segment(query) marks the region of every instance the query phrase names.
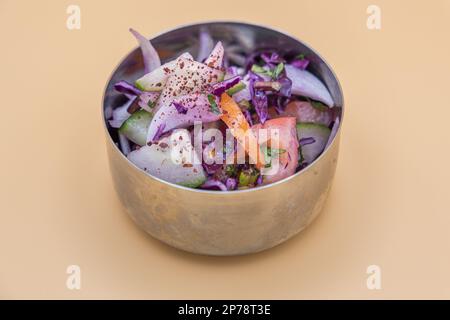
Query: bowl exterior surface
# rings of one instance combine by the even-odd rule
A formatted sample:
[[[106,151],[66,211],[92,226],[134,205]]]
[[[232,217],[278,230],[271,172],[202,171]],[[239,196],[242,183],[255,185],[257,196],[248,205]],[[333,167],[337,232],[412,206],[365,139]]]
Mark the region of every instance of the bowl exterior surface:
[[[128,161],[117,146],[117,138],[112,130],[105,125],[107,132],[107,148],[110,167],[114,185],[120,200],[135,223],[152,236],[172,246],[189,252],[210,255],[238,255],[258,252],[275,246],[290,238],[308,226],[320,212],[323,207],[332,183],[338,158],[340,129],[332,142],[321,156],[308,167],[295,175],[275,184],[250,190],[230,192],[215,192],[179,187],[148,175]],[[323,81],[329,89],[336,105],[342,106],[343,100],[342,93],[337,79],[329,67],[319,55],[300,41],[277,31],[263,27],[239,23],[219,22],[186,26],[163,34],[151,40],[164,60],[170,59],[185,51],[189,51],[195,55],[198,45],[197,40],[199,31],[206,26],[216,40],[221,40],[226,43],[236,41],[233,37],[239,36],[243,46],[247,45],[251,51],[256,48],[272,47],[306,53],[312,60],[311,71]],[[135,49],[121,63],[114,72],[106,88],[103,104],[103,116],[108,108],[114,108],[121,104],[123,97],[113,91],[112,85],[119,80],[133,80],[142,75],[142,60],[139,50]]]

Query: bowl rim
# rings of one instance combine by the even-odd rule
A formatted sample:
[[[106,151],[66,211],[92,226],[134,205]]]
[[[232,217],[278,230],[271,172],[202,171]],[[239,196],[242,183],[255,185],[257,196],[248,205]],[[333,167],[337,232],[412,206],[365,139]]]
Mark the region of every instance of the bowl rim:
[[[316,55],[325,65],[329,70],[336,81],[337,85],[342,101],[340,118],[339,119],[339,126],[332,140],[320,155],[313,162],[309,164],[303,169],[290,176],[276,182],[261,186],[246,189],[225,191],[200,189],[187,187],[170,182],[149,174],[143,171],[128,159],[123,153],[112,138],[107,126],[107,121],[105,118],[105,98],[108,87],[118,67],[127,59],[130,54],[139,48],[139,46],[135,47],[124,56],[115,67],[108,78],[103,90],[101,108],[101,116],[103,129],[108,137],[108,142],[112,144],[113,149],[120,154],[120,157],[132,167],[148,179],[153,179],[170,186],[178,189],[192,192],[218,195],[222,195],[253,192],[261,191],[281,184],[300,176],[313,168],[328,151],[336,144],[342,128],[345,110],[345,106],[344,96],[341,84],[336,74],[327,61],[312,47],[304,41],[297,38],[289,33],[277,28],[269,27],[264,25],[236,20],[207,20],[196,22],[183,24],[170,28],[158,33],[150,38],[149,41],[168,33],[181,29],[189,27],[216,24],[242,25],[266,29],[278,33],[282,34],[304,45]]]

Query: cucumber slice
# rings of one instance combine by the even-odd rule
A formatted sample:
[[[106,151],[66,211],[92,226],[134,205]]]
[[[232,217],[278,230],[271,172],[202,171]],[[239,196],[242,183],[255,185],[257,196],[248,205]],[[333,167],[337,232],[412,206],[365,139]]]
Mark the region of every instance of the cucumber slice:
[[[226,91],[227,94],[231,96],[245,89],[246,87],[245,83],[241,81],[232,87],[227,90]]]
[[[144,110],[138,110],[131,115],[122,125],[119,129],[119,132],[125,136],[130,140],[135,143],[141,146],[145,145],[146,143],[147,132],[152,118],[152,114]]]
[[[329,137],[331,130],[327,127],[323,125],[319,124],[311,123],[298,123],[296,126],[297,132],[297,136],[299,140],[309,138],[313,138],[315,142],[301,146],[300,147],[302,156],[305,162],[312,163],[323,151],[325,147]]]
[[[200,160],[196,153],[191,141],[190,132],[185,129],[176,129],[170,136],[162,138],[158,143],[154,143],[150,145],[146,145],[128,154],[128,159],[141,169],[150,174],[166,181],[188,187],[195,188],[203,184],[206,180],[206,176]]]

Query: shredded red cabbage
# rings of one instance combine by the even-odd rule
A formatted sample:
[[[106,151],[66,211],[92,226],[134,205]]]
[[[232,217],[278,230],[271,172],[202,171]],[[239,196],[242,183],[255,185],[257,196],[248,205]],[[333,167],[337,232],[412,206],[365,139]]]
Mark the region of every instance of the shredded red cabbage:
[[[300,69],[305,70],[308,66],[310,62],[308,59],[304,58],[300,59],[293,60],[290,64],[292,64],[291,65]]]
[[[141,94],[143,92],[137,88],[133,85],[126,81],[122,80],[113,85],[114,89],[119,92],[124,94],[137,96]]]
[[[186,114],[188,110],[186,107],[179,103],[175,101],[172,102],[172,103],[179,113],[184,114]]]
[[[161,123],[158,127],[158,128],[152,140],[152,141],[156,141],[159,140],[159,139],[164,132],[165,124],[166,123]]]
[[[254,93],[253,97],[252,102],[255,108],[255,110],[259,118],[261,123],[264,124],[268,117],[268,98],[266,94],[262,91],[258,90],[257,89]]]
[[[277,64],[284,62],[284,61],[277,52],[263,52],[260,56],[263,61],[268,65],[271,67],[272,67]]]
[[[304,138],[301,138],[299,141],[300,146],[303,146],[315,143],[316,140],[312,137],[308,137]]]
[[[241,77],[239,76],[235,76],[233,77],[228,79],[221,82],[217,83],[212,86],[212,92],[214,95],[219,96],[227,90],[237,84],[241,81]]]
[[[261,185],[263,181],[263,176],[261,175],[259,175],[256,181],[256,185]]]
[[[236,178],[231,178],[231,177],[226,179],[225,185],[228,191],[229,190],[235,190],[237,186],[237,182]]]
[[[196,139],[194,125],[197,120],[209,124],[198,133],[204,137],[206,129],[218,129],[225,136],[226,124],[221,119],[224,111],[220,107],[220,97],[224,92],[228,93],[240,108],[249,126],[264,124],[269,118],[296,117],[297,122],[309,122],[320,124],[317,117],[308,118],[309,114],[303,109],[295,105],[312,100],[310,108],[316,108],[312,111],[333,115],[334,102],[326,85],[310,71],[306,70],[311,62],[301,54],[295,57],[273,49],[265,49],[252,52],[238,44],[228,45],[226,54],[221,41],[214,46],[207,29],[201,29],[198,56],[200,68],[208,66],[212,69],[219,72],[214,79],[206,79],[200,84],[193,82],[192,92],[178,94],[184,84],[175,80],[173,84],[173,99],[168,100],[160,99],[161,92],[143,92],[128,81],[120,81],[114,84],[114,89],[130,98],[126,105],[112,111],[111,126],[117,128],[139,107],[151,112],[152,118],[148,126],[146,138],[149,144],[157,141],[176,128],[184,128],[190,131],[192,141]],[[202,153],[202,162],[199,168],[207,178],[199,188],[214,190],[228,191],[257,186],[275,181],[263,177],[258,166],[247,163],[230,165],[217,161],[217,156],[226,160],[236,156],[238,143],[234,137],[232,144],[224,139],[225,147],[214,148],[215,153],[206,149],[216,140],[204,141],[196,152]],[[140,43],[146,74],[161,65],[158,54],[147,39],[135,31],[130,29]],[[289,164],[295,164],[295,169],[300,170],[307,166],[308,162],[304,161],[300,164],[288,151],[283,170],[295,170]],[[294,136],[295,148],[316,143],[316,139],[310,135],[298,140]],[[120,136],[120,142],[123,153],[128,153],[136,145],[126,146],[131,142],[124,136]],[[331,142],[339,126],[339,118],[329,116],[334,122],[327,144]],[[251,180],[248,184],[241,174],[251,172]],[[158,78],[160,72],[167,72],[163,67],[157,69],[153,75]],[[184,75],[183,64],[179,66],[180,74]],[[165,84],[161,84],[163,88],[167,88]],[[284,123],[285,119],[279,122]]]

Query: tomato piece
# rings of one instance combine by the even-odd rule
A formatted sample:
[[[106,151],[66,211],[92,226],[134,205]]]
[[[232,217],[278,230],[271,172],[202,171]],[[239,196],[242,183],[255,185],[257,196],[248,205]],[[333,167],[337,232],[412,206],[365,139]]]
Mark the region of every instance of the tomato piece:
[[[299,154],[298,151],[299,146],[296,129],[296,118],[292,117],[281,117],[279,118],[267,120],[264,124],[258,124],[253,126],[252,128],[258,140],[259,145],[267,144],[268,147],[274,148],[275,144],[270,138],[270,130],[277,129],[279,133],[278,139],[277,154],[279,158],[277,167],[275,172],[270,172],[270,174],[263,176],[263,184],[269,184],[281,180],[294,174],[298,165]],[[267,129],[268,133],[267,132],[268,138],[264,141],[258,131],[261,129]],[[275,152],[273,148],[271,154]]]
[[[319,108],[313,106],[310,102],[306,101],[291,101],[286,107],[284,111],[280,115],[276,112],[274,107],[269,108],[269,114],[270,118],[275,118],[284,117],[288,116],[296,118],[297,122],[307,122],[326,125],[324,126],[329,126],[333,119],[333,110],[321,104]]]

